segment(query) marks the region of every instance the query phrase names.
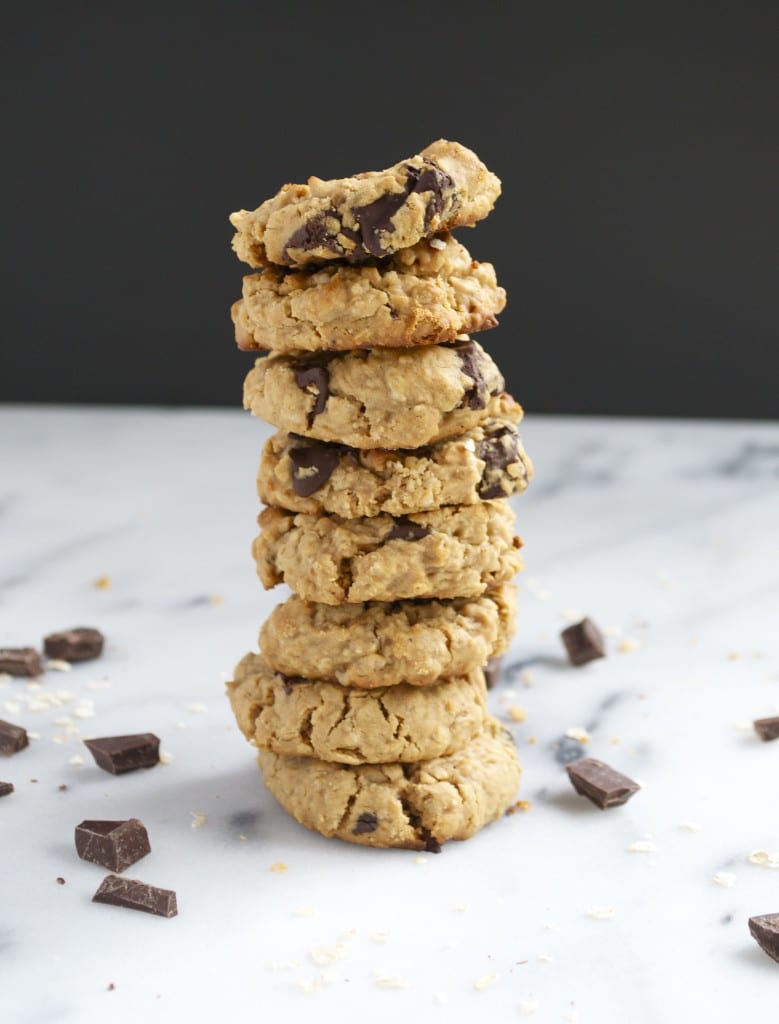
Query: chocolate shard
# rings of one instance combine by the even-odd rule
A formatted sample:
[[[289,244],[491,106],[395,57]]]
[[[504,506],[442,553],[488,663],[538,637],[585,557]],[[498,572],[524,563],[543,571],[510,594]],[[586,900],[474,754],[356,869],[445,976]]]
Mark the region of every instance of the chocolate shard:
[[[97,765],[109,773],[117,775],[143,768],[149,768],[159,763],[159,747],[160,741],[157,736],[151,733],[98,738],[83,741],[91,753]]]
[[[0,672],[6,673],[16,677],[32,677],[40,675],[43,670],[41,657],[38,651],[30,647],[20,648],[0,648]]]
[[[598,658],[605,657],[605,650],[604,637],[596,625],[588,617],[580,622],[569,627],[562,631],[560,635],[572,664],[580,666]]]
[[[750,933],[763,951],[775,961],[779,962],[779,913],[752,917],[748,922]]]
[[[14,787],[12,783],[6,782],[0,782],[0,797],[3,797],[9,795],[14,792]]]
[[[0,720],[0,754],[10,756],[20,751],[28,746],[29,742],[27,732],[23,727],[14,725],[6,721]]]
[[[378,819],[376,814],[372,812],[362,812],[359,816],[352,831],[354,835],[366,834],[374,832],[378,826]]]
[[[78,855],[81,859],[97,864],[113,872],[120,873],[146,855],[151,851],[147,830],[139,819],[134,818],[126,820],[84,820],[75,828],[75,844]]]
[[[51,634],[44,638],[44,650],[46,655],[51,658],[74,662],[89,660],[99,657],[102,653],[104,644],[104,635],[98,630],[91,627],[75,627],[68,630]]]
[[[158,888],[141,881],[123,878],[111,873],[102,882],[91,901],[109,905],[133,909],[159,916],[170,918],[177,915],[177,901],[175,891]]]
[[[500,655],[489,659],[483,669],[486,685],[490,689],[496,686],[500,679],[503,659]]]
[[[624,804],[641,788],[639,784],[602,762],[595,759],[587,758],[566,765],[566,770],[576,792],[586,797],[601,809]]]
[[[329,396],[329,373],[326,367],[320,364],[313,364],[294,370],[295,384],[301,389],[314,397],[314,403],[307,416],[307,424],[309,429],[318,415],[325,409]]]
[[[289,456],[292,468],[291,479],[293,489],[299,497],[309,497],[327,483],[344,453],[344,446],[326,442],[312,442],[294,446],[289,448]]]
[[[430,529],[427,527],[409,520],[404,517],[400,517],[395,520],[395,524],[384,539],[385,541],[398,540],[415,541],[424,538],[430,534]]]
[[[779,739],[779,716],[755,720],[753,723],[754,728],[758,736],[762,741],[766,742]]]

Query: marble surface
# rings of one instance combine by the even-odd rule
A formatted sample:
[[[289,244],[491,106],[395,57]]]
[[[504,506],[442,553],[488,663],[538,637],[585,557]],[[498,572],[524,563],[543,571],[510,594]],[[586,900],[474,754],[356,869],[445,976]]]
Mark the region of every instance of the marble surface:
[[[271,1011],[284,1020],[456,1021],[528,1019],[593,1024],[763,1019],[779,997],[779,969],[747,935],[747,916],[779,911],[779,871],[748,862],[753,850],[779,854],[779,743],[759,743],[748,723],[779,710],[779,428],[773,426],[528,417],[523,436],[538,468],[532,489],[516,503],[528,566],[521,582],[520,628],[493,709],[508,722],[507,705],[526,708],[526,722],[511,724],[525,769],[521,795],[533,808],[503,819],[466,844],[448,844],[439,856],[364,850],[309,834],[288,818],[262,789],[251,750],[234,727],[222,689],[233,663],[256,642],[257,627],[281,592],[262,593],[248,554],[256,510],[253,480],[265,427],[237,412],[4,408],[0,419],[0,645],[36,644],[46,632],[78,624],[99,626],[109,638],[105,657],[66,673],[48,672],[38,688],[17,680],[0,681],[0,715],[36,733],[29,749],[0,762],[0,778],[14,782],[16,793],[0,801],[0,1005],[4,1022],[58,1022],[253,1019]],[[139,815],[149,829],[154,852],[127,873],[178,892],[179,917],[165,920],[89,902],[105,872],[76,858],[72,835],[79,820]],[[573,794],[560,761],[580,751],[567,730],[587,729],[586,750],[642,781],[644,789],[624,807],[603,813]],[[148,730],[158,733],[170,763],[117,779],[95,768],[78,737]],[[584,612],[609,632],[609,657],[580,670],[566,665],[557,633]]]

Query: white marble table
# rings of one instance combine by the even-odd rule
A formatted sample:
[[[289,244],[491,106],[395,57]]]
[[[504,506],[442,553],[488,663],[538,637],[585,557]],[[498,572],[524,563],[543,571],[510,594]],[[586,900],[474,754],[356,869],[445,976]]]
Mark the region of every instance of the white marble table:
[[[521,581],[520,630],[508,662],[515,667],[492,699],[498,715],[511,703],[527,709],[526,722],[512,725],[525,768],[522,795],[533,808],[504,819],[467,844],[447,844],[440,856],[364,850],[309,834],[287,817],[261,788],[251,750],[234,728],[222,684],[280,592],[263,594],[248,554],[257,506],[252,483],[265,427],[238,412],[10,408],[0,409],[0,645],[36,644],[46,632],[78,624],[99,626],[109,637],[105,657],[65,673],[48,672],[39,690],[18,679],[0,683],[0,715],[37,733],[29,749],[0,762],[0,776],[17,787],[0,805],[0,1020],[15,1024],[190,1020],[451,1021],[530,1019],[588,1024],[763,1020],[779,1006],[779,969],[747,935],[747,916],[779,911],[779,872],[746,860],[757,849],[779,854],[779,743],[760,743],[744,723],[779,711],[779,427],[772,425],[725,425],[529,417],[523,435],[537,465],[537,480],[517,505],[528,565]],[[105,872],[76,858],[72,830],[81,819],[133,816],[147,823],[154,851],[128,874],[178,891],[179,917],[165,920],[89,902]],[[641,780],[645,788],[624,808],[602,813],[572,793],[559,760],[561,738],[570,727],[589,730],[586,750]],[[152,770],[114,778],[94,767],[78,736],[155,731],[172,760]],[[583,612],[609,631],[609,658],[577,671],[562,660],[558,630]]]

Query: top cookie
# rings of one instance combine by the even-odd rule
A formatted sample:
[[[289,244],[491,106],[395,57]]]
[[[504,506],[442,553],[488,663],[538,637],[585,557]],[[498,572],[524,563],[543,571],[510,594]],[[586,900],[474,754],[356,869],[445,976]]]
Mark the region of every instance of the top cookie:
[[[471,226],[489,213],[501,191],[499,179],[491,173],[472,151],[455,142],[437,140],[420,153],[384,171],[361,173],[349,178],[324,181],[312,176],[305,185],[288,184],[254,211],[242,210],[229,215],[236,232],[232,244],[238,258],[256,268],[270,263],[295,267],[335,259],[354,261],[385,257],[439,232],[461,226]]]

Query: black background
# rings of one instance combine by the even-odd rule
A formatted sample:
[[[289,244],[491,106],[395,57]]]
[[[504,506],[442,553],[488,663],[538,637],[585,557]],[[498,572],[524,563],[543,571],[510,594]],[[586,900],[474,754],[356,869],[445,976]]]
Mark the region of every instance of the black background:
[[[388,166],[443,135],[473,147],[504,181],[504,194],[491,218],[460,236],[476,258],[493,261],[510,298],[499,329],[482,336],[504,369],[512,389],[528,408],[536,411],[759,417],[779,416],[777,335],[778,7],[773,3],[450,3],[255,3],[3,4],[0,20],[4,104],[1,400],[238,405],[248,357],[234,349],[227,307],[239,293],[242,270],[230,251],[229,210],[257,205],[283,183]]]

